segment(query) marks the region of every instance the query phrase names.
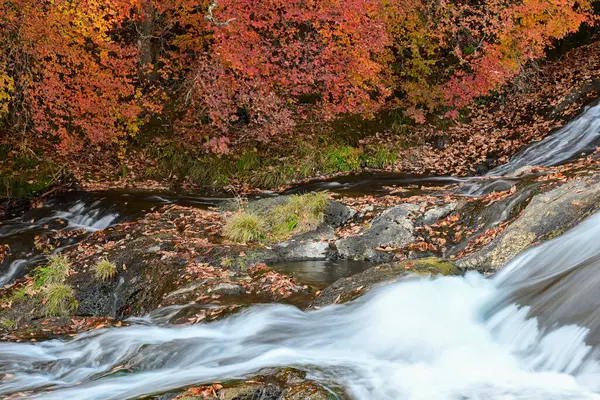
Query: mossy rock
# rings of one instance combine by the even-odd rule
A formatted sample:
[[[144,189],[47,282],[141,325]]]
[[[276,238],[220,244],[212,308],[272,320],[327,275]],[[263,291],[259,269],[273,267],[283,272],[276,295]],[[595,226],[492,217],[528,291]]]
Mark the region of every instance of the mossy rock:
[[[412,272],[422,276],[427,275],[442,275],[446,276],[451,275],[457,275],[459,271],[454,262],[448,259],[432,258],[423,258],[425,259],[409,260],[397,264],[397,268],[403,269],[408,272]]]
[[[333,400],[338,398],[323,387],[313,382],[307,381],[295,385],[289,388],[285,393],[282,398],[282,400]]]
[[[219,391],[219,400],[239,400],[266,399],[277,399],[281,396],[282,390],[278,387],[274,385],[262,383],[243,382],[234,386],[225,388]]]
[[[400,279],[419,276],[456,275],[460,272],[452,260],[436,258],[424,258],[422,259],[408,260],[400,262],[380,265],[369,269],[360,273],[347,278],[342,278],[332,284],[324,290],[314,302],[312,306],[317,308],[336,303],[342,303],[353,300],[363,295],[375,287]]]

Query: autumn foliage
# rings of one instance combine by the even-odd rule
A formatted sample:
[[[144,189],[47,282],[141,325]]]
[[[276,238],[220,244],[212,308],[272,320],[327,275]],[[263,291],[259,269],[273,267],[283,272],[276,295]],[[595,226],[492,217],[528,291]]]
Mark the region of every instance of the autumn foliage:
[[[528,63],[543,56],[556,41],[595,21],[590,0],[460,0],[223,0],[219,1],[163,0],[0,0],[0,117],[5,128],[52,140],[64,151],[75,151],[88,144],[123,143],[157,120],[177,134],[191,136],[204,143],[208,151],[225,152],[241,137],[262,141],[286,132],[307,118],[329,119],[347,113],[370,116],[384,107],[403,107],[416,122],[424,122],[428,113],[440,113],[451,119],[475,98],[489,94],[521,74]]]

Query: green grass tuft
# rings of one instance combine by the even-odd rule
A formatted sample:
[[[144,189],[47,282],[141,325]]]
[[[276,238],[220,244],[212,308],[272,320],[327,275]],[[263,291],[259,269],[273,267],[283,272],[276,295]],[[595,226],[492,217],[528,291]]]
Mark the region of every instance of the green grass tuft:
[[[394,152],[387,147],[374,147],[371,149],[373,154],[367,157],[367,162],[370,167],[382,169],[394,167],[397,162],[399,158],[397,153]]]
[[[293,166],[284,164],[279,164],[281,165],[272,166],[250,172],[248,175],[248,182],[253,186],[271,189],[282,187],[294,181],[299,175]]]
[[[48,285],[44,291],[45,299],[46,301],[44,305],[44,315],[51,317],[59,317],[73,315],[77,310],[78,306],[73,289],[69,286],[62,283],[54,283],[49,285]]]
[[[360,170],[362,150],[351,146],[345,145],[337,148],[326,150],[326,154],[323,167],[326,173],[345,172]]]
[[[324,192],[301,195],[295,195],[286,203],[277,207],[270,213],[270,218],[273,232],[276,237],[286,236],[293,232],[297,234],[314,230],[323,222],[326,210],[329,203],[328,193]]]
[[[268,229],[268,225],[265,219],[258,215],[245,212],[235,214],[229,218],[224,227],[224,234],[229,240],[241,243],[256,242],[264,240],[266,237]]]
[[[115,277],[117,273],[117,266],[106,259],[100,259],[94,267],[96,280],[97,279],[104,281],[109,280]]]
[[[47,285],[55,284],[64,282],[70,271],[70,263],[67,257],[60,255],[56,255],[49,257],[47,266],[36,268],[33,278],[37,287],[41,287]]]

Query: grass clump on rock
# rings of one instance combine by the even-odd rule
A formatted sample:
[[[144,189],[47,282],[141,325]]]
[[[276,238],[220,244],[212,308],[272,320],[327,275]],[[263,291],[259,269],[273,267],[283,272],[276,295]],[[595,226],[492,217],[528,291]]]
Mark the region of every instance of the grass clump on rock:
[[[64,282],[70,272],[70,262],[66,256],[57,255],[49,257],[47,266],[35,268],[34,280],[37,287],[40,287]]]
[[[325,213],[329,204],[328,193],[323,192],[292,196],[285,203],[257,211],[242,210],[229,218],[226,222],[223,235],[232,241],[243,243],[264,241],[268,238],[279,240],[286,237],[292,233],[297,234],[308,232],[317,228],[325,220]]]
[[[245,212],[241,212],[233,215],[226,223],[224,229],[224,234],[229,240],[242,243],[257,242],[264,240],[266,238],[268,230],[268,224],[264,217],[251,213]]]
[[[323,192],[315,193],[301,195],[295,195],[286,203],[276,207],[270,214],[270,220],[272,221],[273,233],[277,236],[285,236],[292,232],[297,233],[303,233],[311,231],[317,228],[324,220],[326,210],[329,203],[329,199],[327,193]]]
[[[49,317],[60,317],[72,315],[77,311],[78,303],[75,298],[74,290],[69,286],[63,283],[54,283],[47,286],[44,291],[45,298],[44,309],[44,314]]]
[[[117,273],[117,268],[115,264],[111,262],[104,258],[98,261],[94,268],[96,280],[97,279],[104,281],[109,280],[115,277]]]

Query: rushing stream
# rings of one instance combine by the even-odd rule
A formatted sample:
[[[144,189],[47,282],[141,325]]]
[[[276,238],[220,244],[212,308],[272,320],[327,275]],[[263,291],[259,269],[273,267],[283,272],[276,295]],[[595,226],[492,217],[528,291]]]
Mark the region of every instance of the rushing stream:
[[[107,329],[83,334],[72,340],[55,340],[32,344],[0,343],[0,373],[5,374],[0,390],[3,395],[29,390],[38,390],[37,399],[122,399],[163,392],[188,385],[250,376],[267,367],[294,366],[307,370],[312,378],[331,385],[339,385],[355,399],[600,399],[600,367],[595,349],[586,343],[590,328],[576,325],[555,325],[555,320],[567,319],[599,298],[598,294],[580,289],[598,282],[598,276],[590,283],[587,272],[555,289],[539,282],[558,278],[579,265],[598,271],[600,250],[596,240],[600,232],[600,214],[596,214],[567,234],[530,250],[513,260],[502,273],[489,280],[473,272],[464,277],[422,278],[388,285],[350,304],[329,306],[319,310],[303,311],[291,306],[277,305],[256,306],[229,319],[214,323],[179,327],[166,327],[142,325]],[[531,313],[554,316],[549,324],[540,324]],[[524,307],[512,302],[525,291],[529,297]],[[589,321],[596,335],[598,318]],[[561,308],[566,292],[570,302]]]

